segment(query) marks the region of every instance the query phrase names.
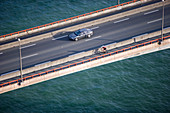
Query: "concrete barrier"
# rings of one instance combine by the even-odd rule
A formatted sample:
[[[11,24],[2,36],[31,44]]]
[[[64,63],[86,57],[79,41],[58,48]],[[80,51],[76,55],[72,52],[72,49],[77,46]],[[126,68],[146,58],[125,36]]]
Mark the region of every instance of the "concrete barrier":
[[[60,77],[69,74],[79,71],[85,70],[91,68],[102,65],[110,63],[121,60],[129,58],[134,57],[145,54],[152,52],[158,51],[161,50],[170,48],[170,39],[169,39],[162,41],[161,45],[157,45],[159,44],[157,43],[152,44],[137,48],[127,51],[117,54],[106,57],[96,60],[86,63],[75,66],[65,69],[55,72],[41,76],[36,77],[25,81],[20,85],[19,85],[16,83],[11,85],[5,86],[0,88],[0,94],[13,90],[20,88],[22,88],[31,85],[48,80],[58,77]]]
[[[89,50],[91,51],[86,51],[76,54],[71,55],[65,58],[50,62],[47,62],[42,64],[38,64],[34,66],[23,70],[23,74],[25,74],[40,70],[46,68],[54,66],[71,61],[81,58],[95,54],[96,54],[96,50],[100,49],[98,48],[99,49]],[[132,39],[126,40],[118,43],[108,44],[110,45],[105,45],[108,50],[109,50],[120,47],[125,45],[132,44],[132,43],[144,40],[150,38],[160,35],[161,35],[161,31],[157,31],[149,34],[143,35],[142,36],[132,37]],[[12,73],[8,73],[2,76],[0,76],[0,81],[14,77],[19,76],[20,76],[20,72],[18,71]],[[164,28],[164,33],[168,33],[170,32],[170,28],[166,28],[165,30]]]
[[[66,28],[55,31],[53,31],[53,34],[57,34],[59,33],[68,31],[71,32],[85,27],[89,27],[103,23],[117,19],[127,16],[128,16],[142,12],[153,9],[153,8],[157,8],[163,5],[161,4],[163,3],[159,2],[154,4],[153,4],[146,6],[145,6],[135,9],[127,11],[117,14],[106,17],[92,21],[81,24]],[[119,8],[113,8],[115,9],[108,10],[94,14],[85,17],[81,17],[77,19],[64,22],[64,23],[54,25],[54,27],[56,27],[68,24],[74,22],[75,22],[79,20],[83,20],[85,19],[94,17],[100,15],[119,10],[120,7],[125,8],[135,5],[138,5],[146,2],[140,1],[128,5],[122,6],[117,7]],[[52,37],[50,32],[42,35],[32,37],[27,39],[21,40],[21,45],[28,44],[28,43],[37,41],[48,38]],[[18,46],[18,44],[17,42],[13,42],[9,44],[5,44],[0,46],[0,50],[2,50]],[[170,4],[170,0],[166,0],[165,5],[166,5]],[[34,33],[38,31],[38,28],[37,31],[29,31],[28,34]],[[48,29],[52,28],[52,26],[48,26],[47,29]],[[45,27],[41,29],[46,29]],[[148,0],[150,1],[152,0]],[[16,39],[16,36],[15,37]]]

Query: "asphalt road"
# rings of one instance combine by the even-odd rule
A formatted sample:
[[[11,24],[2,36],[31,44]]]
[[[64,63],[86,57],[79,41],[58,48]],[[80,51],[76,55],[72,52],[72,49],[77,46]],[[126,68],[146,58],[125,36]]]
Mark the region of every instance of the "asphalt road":
[[[68,32],[64,33],[61,35],[56,35],[52,33],[51,38],[46,39],[36,42],[25,45],[22,46],[22,54],[23,68],[26,68],[31,66],[38,65],[43,63],[48,62],[68,56],[74,54],[96,48],[111,43],[117,42],[135,37],[137,36],[146,34],[157,30],[161,30],[162,12],[162,7],[154,9],[153,9],[149,11],[126,17],[116,20],[105,23],[95,26],[91,27],[92,30],[93,28],[94,34],[91,38],[80,40],[76,42],[74,41],[70,41],[67,36],[69,34]],[[0,75],[4,75],[4,74],[19,70],[20,69],[19,62],[19,49],[20,48],[17,47],[9,49],[8,50],[0,51]],[[165,7],[165,20],[164,27],[170,27],[170,5],[166,6]]]

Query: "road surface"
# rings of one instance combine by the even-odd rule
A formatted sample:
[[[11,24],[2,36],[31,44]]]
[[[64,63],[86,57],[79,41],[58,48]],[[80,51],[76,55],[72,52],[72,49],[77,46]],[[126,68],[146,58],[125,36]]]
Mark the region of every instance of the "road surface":
[[[94,34],[91,38],[80,40],[76,42],[74,41],[70,41],[68,38],[68,32],[64,33],[61,35],[56,35],[52,33],[51,34],[51,38],[45,39],[37,42],[26,44],[28,45],[22,45],[22,54],[23,68],[27,68],[32,66],[37,65],[48,62],[75,54],[79,52],[85,51],[99,47],[103,45],[106,45],[110,43],[114,43],[141,35],[145,35],[146,34],[157,30],[161,30],[162,24],[161,26],[162,16],[162,7],[145,12],[139,13],[138,14],[126,17],[116,20],[105,23],[91,27],[92,30],[93,28]],[[17,47],[9,49],[2,51],[0,51],[0,75],[2,76],[5,74],[16,71],[20,69],[19,60],[19,49],[20,48]],[[165,20],[164,27],[170,27],[170,5],[166,5],[168,6],[165,6]]]

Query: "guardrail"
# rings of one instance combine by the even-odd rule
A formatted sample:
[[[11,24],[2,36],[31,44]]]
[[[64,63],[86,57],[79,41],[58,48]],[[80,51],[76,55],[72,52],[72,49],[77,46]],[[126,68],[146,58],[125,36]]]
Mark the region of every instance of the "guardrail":
[[[121,6],[125,5],[139,1],[143,1],[141,0],[134,0],[127,2],[117,5],[109,7],[95,11],[88,13],[87,13],[80,15],[76,16],[61,20],[50,23],[43,25],[31,28],[27,29],[12,33],[4,35],[1,35],[0,38],[3,38],[14,35],[26,32],[29,33],[27,32],[42,28],[56,24],[64,22],[78,18],[86,16],[97,13],[107,10],[115,8],[119,6]]]
[[[101,58],[102,58],[116,54],[130,50],[140,47],[141,47],[154,43],[159,42],[157,41],[161,40],[161,38],[159,38],[154,40],[148,41],[144,43],[139,44],[125,48],[115,51],[101,55],[91,58],[84,60],[74,63],[60,67],[50,70],[36,74],[28,76],[23,78],[23,81],[34,78],[35,77],[46,75],[46,74],[62,70],[68,68],[82,64],[93,61],[93,60],[97,60]],[[8,82],[0,84],[0,87],[2,87],[16,83],[18,83],[22,80],[21,79],[18,79]],[[169,36],[163,37],[163,40],[168,39],[170,38],[170,34]]]

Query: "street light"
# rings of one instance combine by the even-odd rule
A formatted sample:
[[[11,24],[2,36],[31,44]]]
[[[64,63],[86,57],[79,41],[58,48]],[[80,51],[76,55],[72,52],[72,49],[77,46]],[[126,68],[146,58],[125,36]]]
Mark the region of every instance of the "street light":
[[[18,38],[19,46],[20,58],[20,70],[21,82],[23,82],[23,78],[22,69],[22,58],[21,49],[20,38]]]
[[[163,40],[163,34],[164,22],[164,0],[162,0],[163,7],[162,11],[163,9],[162,14],[162,25],[161,36],[162,42]]]
[[[119,1],[119,0],[118,1],[118,6],[120,2]]]
[[[162,0],[162,6],[163,4],[162,11],[162,25],[161,36],[161,40],[159,40],[158,44],[160,45],[163,40],[163,35],[164,23],[164,1],[166,0]]]

